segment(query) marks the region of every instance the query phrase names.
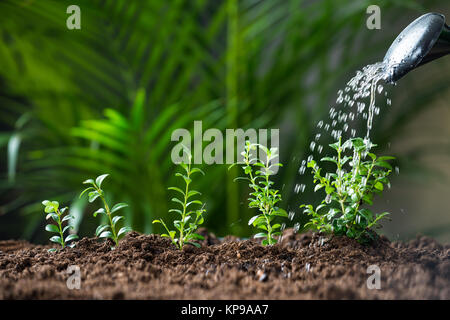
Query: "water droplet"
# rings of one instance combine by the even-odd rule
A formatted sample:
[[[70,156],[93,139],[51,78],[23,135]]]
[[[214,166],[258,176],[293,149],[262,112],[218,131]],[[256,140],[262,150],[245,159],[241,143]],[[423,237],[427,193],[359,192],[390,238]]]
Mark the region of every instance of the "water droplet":
[[[304,166],[300,166],[299,171],[298,171],[300,175],[303,175],[305,173],[306,167]]]
[[[295,215],[295,212],[294,211],[290,211],[288,214],[289,221],[290,219],[292,221]]]
[[[378,85],[377,90],[378,94],[381,94],[382,90],[383,92],[383,87],[380,83],[380,85]]]

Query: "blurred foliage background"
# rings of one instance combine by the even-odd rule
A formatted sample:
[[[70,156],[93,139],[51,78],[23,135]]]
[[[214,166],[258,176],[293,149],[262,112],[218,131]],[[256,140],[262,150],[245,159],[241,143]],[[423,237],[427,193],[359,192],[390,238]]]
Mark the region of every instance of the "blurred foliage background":
[[[45,242],[47,237],[41,200],[52,199],[70,206],[80,236],[92,236],[98,221],[91,216],[95,208],[78,198],[83,180],[104,173],[111,173],[104,186],[111,200],[130,203],[125,220],[134,229],[141,232],[160,232],[150,224],[155,217],[167,216],[170,196],[167,187],[178,183],[173,174],[178,168],[170,161],[171,133],[177,128],[192,129],[194,120],[203,120],[203,128],[280,128],[280,160],[285,164],[274,179],[282,191],[284,208],[297,213],[293,222],[306,222],[297,206],[315,196],[309,187],[301,197],[292,191],[300,178],[297,172],[301,159],[305,157],[318,120],[326,117],[339,89],[363,66],[381,60],[392,41],[407,24],[424,12],[435,11],[447,14],[450,7],[446,1],[414,0],[379,1],[325,0],[87,0],[83,1],[5,0],[0,2],[0,239],[23,238],[36,242]],[[393,221],[383,230],[392,238],[409,238],[420,232],[446,241],[450,240],[448,181],[450,75],[448,58],[442,58],[409,74],[390,90],[393,102],[392,107],[381,106],[381,113],[375,124],[373,139],[380,146],[379,151],[397,156],[401,174],[393,179],[393,189],[377,202],[376,206],[393,213]],[[218,235],[233,234],[249,237],[251,231],[246,222],[253,212],[247,208],[247,186],[233,182],[239,168],[228,171],[226,165],[203,166],[206,176],[193,182],[202,193],[207,206],[206,226]],[[81,30],[68,30],[66,7],[75,3],[81,7]],[[381,7],[381,30],[368,30],[366,8],[373,3]]]

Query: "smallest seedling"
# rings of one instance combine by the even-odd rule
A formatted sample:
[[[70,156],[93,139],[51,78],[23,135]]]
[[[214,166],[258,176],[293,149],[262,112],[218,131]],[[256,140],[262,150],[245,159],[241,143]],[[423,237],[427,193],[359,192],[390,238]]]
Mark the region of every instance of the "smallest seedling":
[[[51,219],[57,224],[50,224],[46,225],[45,229],[50,232],[60,234],[51,237],[50,241],[60,244],[63,249],[70,242],[79,238],[76,234],[69,234],[64,240],[64,232],[68,230],[74,228],[68,224],[63,228],[62,226],[65,221],[68,221],[74,217],[70,215],[67,215],[61,218],[68,209],[67,207],[59,209],[59,203],[56,201],[52,201],[46,200],[41,203],[45,206],[44,212],[47,213],[46,219]],[[73,242],[67,246],[73,247],[76,244]],[[52,252],[57,250],[56,247],[48,250]]]

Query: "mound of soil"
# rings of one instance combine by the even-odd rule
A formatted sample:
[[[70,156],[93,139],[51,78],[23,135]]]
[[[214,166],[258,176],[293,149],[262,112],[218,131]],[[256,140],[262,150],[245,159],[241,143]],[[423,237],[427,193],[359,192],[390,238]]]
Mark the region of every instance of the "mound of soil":
[[[168,239],[155,235],[143,235],[133,232],[127,235],[115,250],[110,249],[111,243],[85,238],[79,241],[75,247],[51,253],[47,252],[48,246],[33,245],[23,241],[0,241],[0,299],[7,299],[450,299],[450,245],[442,245],[429,238],[421,237],[407,243],[392,243],[382,237],[372,246],[365,246],[345,237],[328,237],[310,233],[299,235],[290,230],[286,230],[280,243],[271,247],[264,247],[254,240],[241,241],[235,238],[226,238],[220,241],[210,233],[203,242],[202,249],[187,245],[183,251],[176,249]],[[371,264],[380,267],[380,289],[368,289],[367,280],[374,273],[366,270]],[[78,266],[81,276],[80,289],[69,289],[67,283],[73,274],[68,272],[69,266]]]

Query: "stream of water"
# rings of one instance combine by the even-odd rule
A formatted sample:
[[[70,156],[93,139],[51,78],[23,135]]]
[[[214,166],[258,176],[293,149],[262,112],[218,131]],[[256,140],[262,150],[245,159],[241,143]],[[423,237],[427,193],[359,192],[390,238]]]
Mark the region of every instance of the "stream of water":
[[[384,62],[378,62],[377,63],[365,66],[362,70],[357,71],[354,77],[346,84],[345,88],[337,92],[337,97],[336,104],[330,107],[328,119],[319,121],[316,125],[317,131],[309,144],[310,154],[304,159],[301,162],[298,172],[300,176],[300,182],[311,179],[310,175],[305,176],[307,163],[317,157],[316,162],[326,155],[322,153],[328,153],[328,143],[334,143],[341,137],[343,141],[355,137],[364,137],[365,144],[371,144],[370,135],[373,125],[373,120],[380,112],[380,108],[377,104],[377,100],[380,96],[385,98],[387,107],[391,105],[391,101],[386,90],[384,90],[384,84],[389,76],[389,68]],[[293,189],[296,194],[303,193],[307,187],[305,183],[297,183]],[[293,220],[295,215],[295,211],[289,211],[289,219]],[[297,223],[294,228],[298,230],[300,226]]]

